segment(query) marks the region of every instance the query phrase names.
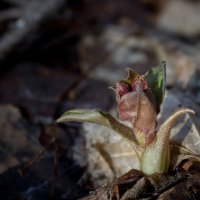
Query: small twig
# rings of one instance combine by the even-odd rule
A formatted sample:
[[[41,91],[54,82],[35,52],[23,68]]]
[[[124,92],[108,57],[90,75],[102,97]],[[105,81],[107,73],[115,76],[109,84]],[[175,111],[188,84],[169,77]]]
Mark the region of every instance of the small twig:
[[[56,139],[54,135],[53,135],[51,139],[51,140],[48,145],[32,158],[22,169],[18,169],[18,173],[22,176],[24,176],[33,164],[41,158],[45,152],[47,152],[52,146],[53,144],[54,148],[54,175],[56,180],[58,176],[58,168],[57,170],[58,164],[58,148],[56,143]],[[55,125],[53,122],[52,126],[54,127]]]
[[[22,168],[24,169],[19,169],[17,170],[20,175],[23,176],[26,174],[26,173],[30,168],[33,164],[34,162],[38,161],[41,157],[46,151],[46,149],[42,149],[39,153],[28,162],[25,166],[25,167]]]

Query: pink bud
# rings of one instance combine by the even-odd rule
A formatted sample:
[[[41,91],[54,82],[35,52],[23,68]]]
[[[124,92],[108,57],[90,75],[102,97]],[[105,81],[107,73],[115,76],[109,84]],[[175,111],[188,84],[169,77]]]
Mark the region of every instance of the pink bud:
[[[149,90],[146,82],[143,77],[139,76],[134,78],[131,82],[129,77],[129,83],[126,83],[126,80],[121,81],[116,84],[116,89],[115,89],[118,105],[119,118],[123,121],[128,121],[131,125],[136,134],[136,136],[138,140],[141,145],[145,145],[149,144],[153,140],[155,136],[156,120],[156,112],[152,96],[150,96],[151,92]]]

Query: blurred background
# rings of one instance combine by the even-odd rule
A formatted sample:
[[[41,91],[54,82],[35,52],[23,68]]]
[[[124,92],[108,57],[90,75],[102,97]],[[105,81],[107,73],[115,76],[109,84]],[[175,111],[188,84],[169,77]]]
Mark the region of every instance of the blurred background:
[[[64,125],[56,126],[53,122],[65,111],[72,108],[98,108],[112,113],[116,105],[114,93],[107,88],[114,85],[115,81],[126,76],[126,68],[131,68],[143,75],[150,67],[158,65],[164,59],[167,63],[167,88],[172,96],[176,94],[175,102],[178,106],[186,105],[195,109],[198,113],[200,101],[200,11],[200,0],[194,0],[102,0],[0,0],[0,7],[0,199],[40,200],[51,199],[77,199],[87,194],[91,190],[106,181],[111,174],[114,178],[116,174],[101,172],[97,175],[93,171],[101,161],[89,158],[88,153],[93,153],[94,144],[85,137],[83,133],[85,128],[80,123],[69,123]]]

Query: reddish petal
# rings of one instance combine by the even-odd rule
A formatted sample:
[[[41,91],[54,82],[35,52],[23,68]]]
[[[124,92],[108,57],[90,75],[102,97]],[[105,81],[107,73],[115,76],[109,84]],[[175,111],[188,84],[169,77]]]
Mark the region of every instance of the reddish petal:
[[[148,87],[146,81],[142,78],[144,77],[139,76],[141,77],[139,77],[135,80],[134,81],[131,85],[132,91],[137,91],[135,92],[144,91],[148,89]]]
[[[156,113],[154,107],[147,96],[146,96],[144,92],[139,93],[137,92],[129,92],[122,97],[120,102],[118,104],[119,118],[124,121],[128,121],[132,124],[133,128],[133,129],[137,130],[138,134],[140,134],[140,136],[137,137],[141,137],[142,133],[145,140],[145,145],[150,143],[153,139],[155,137],[156,119]]]
[[[130,86],[128,84],[120,82],[119,81],[116,85],[116,91],[115,89],[117,100],[118,101],[120,101],[121,97],[130,92],[131,90]]]
[[[139,101],[137,117],[134,122],[133,124],[133,128],[134,127],[142,132],[145,136],[145,145],[149,144],[154,138],[155,137],[156,119],[156,113],[154,107],[147,96],[143,93],[140,95],[140,99]]]
[[[119,118],[124,121],[126,120],[127,121],[131,122],[131,123],[136,119],[137,115],[137,105],[138,93],[134,92],[130,92],[126,94],[121,98],[121,100],[118,104],[118,106]]]

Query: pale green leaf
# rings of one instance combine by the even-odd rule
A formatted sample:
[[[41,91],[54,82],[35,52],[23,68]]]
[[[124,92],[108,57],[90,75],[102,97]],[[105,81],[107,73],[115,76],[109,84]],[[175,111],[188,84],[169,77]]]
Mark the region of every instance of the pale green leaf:
[[[170,134],[172,127],[179,117],[184,114],[189,113],[195,114],[193,110],[185,108],[183,108],[178,110],[169,117],[161,126],[154,140],[151,144],[147,146],[143,153],[141,160],[141,170],[146,174],[152,174],[156,172],[161,173],[167,172],[169,168],[170,160],[170,148],[169,144]]]
[[[73,109],[75,110],[70,110],[66,112],[58,119],[57,118],[57,123],[70,121],[83,122],[87,122],[99,124],[105,126],[114,130],[115,131],[126,140],[134,147],[134,149],[135,151],[138,144],[138,142],[132,129],[126,126],[119,122],[113,117],[109,114],[98,110],[92,109],[91,110],[87,109]]]

